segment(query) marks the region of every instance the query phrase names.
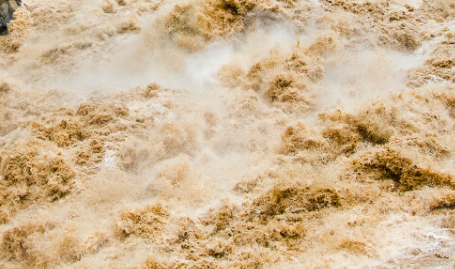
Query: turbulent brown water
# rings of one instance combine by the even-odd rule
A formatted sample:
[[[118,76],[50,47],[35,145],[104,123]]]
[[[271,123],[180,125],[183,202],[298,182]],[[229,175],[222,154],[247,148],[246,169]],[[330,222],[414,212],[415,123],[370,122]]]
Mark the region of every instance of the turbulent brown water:
[[[9,35],[0,38],[0,268],[455,268],[455,2],[447,0],[178,0],[30,0],[15,12]]]

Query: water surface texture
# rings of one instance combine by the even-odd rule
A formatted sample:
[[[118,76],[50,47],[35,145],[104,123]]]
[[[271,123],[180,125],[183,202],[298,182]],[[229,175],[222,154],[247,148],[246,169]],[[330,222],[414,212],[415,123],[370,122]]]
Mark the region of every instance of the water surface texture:
[[[214,268],[455,268],[455,1],[443,0],[80,0],[30,0],[16,10],[7,36],[0,36],[0,268],[116,268],[121,269]]]

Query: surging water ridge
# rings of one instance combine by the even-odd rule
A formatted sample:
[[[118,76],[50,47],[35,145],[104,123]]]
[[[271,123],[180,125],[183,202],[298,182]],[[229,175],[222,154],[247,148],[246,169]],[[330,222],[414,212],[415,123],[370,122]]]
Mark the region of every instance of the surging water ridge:
[[[455,261],[455,35],[455,2],[443,0],[205,0],[94,0],[88,1],[30,0],[16,10],[7,36],[0,36],[0,268],[455,268]]]

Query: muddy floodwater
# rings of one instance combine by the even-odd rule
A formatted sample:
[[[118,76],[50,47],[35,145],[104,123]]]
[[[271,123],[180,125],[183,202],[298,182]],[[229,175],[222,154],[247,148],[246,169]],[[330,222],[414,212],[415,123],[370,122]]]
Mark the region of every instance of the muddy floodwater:
[[[0,269],[39,268],[189,269],[346,268],[455,268],[455,1],[441,0],[28,0],[14,12],[8,35],[0,36]]]

